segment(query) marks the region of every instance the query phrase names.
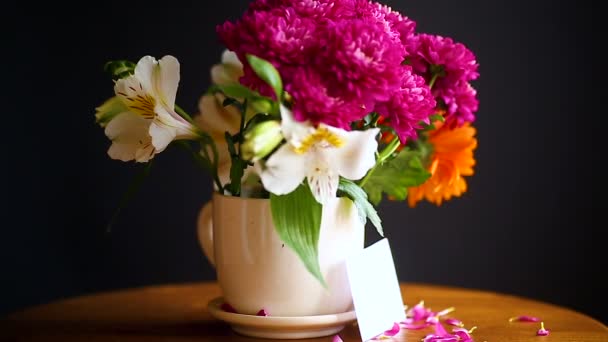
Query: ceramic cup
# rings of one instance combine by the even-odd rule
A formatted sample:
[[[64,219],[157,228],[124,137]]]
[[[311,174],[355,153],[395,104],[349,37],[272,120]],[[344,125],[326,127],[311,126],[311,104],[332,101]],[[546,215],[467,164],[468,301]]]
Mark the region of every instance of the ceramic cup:
[[[225,301],[239,313],[255,315],[263,308],[270,316],[309,316],[341,313],[352,310],[352,299],[346,271],[345,259],[350,255],[364,249],[364,227],[358,218],[356,206],[349,199],[337,198],[324,205],[318,246],[321,271],[327,284],[326,289],[308,272],[299,258],[279,237],[274,228],[268,199],[240,198],[214,193],[212,201],[206,204],[200,212],[198,226],[199,239],[206,256],[216,269],[218,281]]]

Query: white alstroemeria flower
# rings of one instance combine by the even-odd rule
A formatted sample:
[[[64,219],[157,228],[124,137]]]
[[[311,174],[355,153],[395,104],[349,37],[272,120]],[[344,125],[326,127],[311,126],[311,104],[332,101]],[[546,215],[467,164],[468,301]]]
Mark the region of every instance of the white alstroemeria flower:
[[[184,139],[195,139],[199,137],[198,129],[175,112],[175,99],[180,76],[179,71],[179,62],[172,56],[166,56],[158,61],[150,56],[145,56],[138,61],[133,75],[117,81],[114,88],[116,95],[126,107],[125,111],[112,118],[105,128],[105,134],[113,142],[108,152],[111,158],[126,161],[135,160],[139,162],[147,162],[156,154],[162,152],[173,140]]]
[[[211,79],[213,84],[220,85],[225,85],[229,84],[238,83],[239,78],[244,74],[243,70],[243,66],[238,57],[235,53],[229,50],[224,50],[221,59],[221,63],[214,65],[211,69]]]
[[[308,122],[296,122],[290,110],[281,105],[281,128],[286,141],[267,161],[264,165],[256,165],[265,189],[277,195],[290,194],[306,177],[312,193],[317,201],[323,205],[329,199],[336,196],[340,176],[352,180],[357,180],[365,176],[368,170],[375,165],[375,154],[378,144],[375,138],[379,132],[378,128],[369,129],[365,131],[348,131],[323,124],[315,127]]]

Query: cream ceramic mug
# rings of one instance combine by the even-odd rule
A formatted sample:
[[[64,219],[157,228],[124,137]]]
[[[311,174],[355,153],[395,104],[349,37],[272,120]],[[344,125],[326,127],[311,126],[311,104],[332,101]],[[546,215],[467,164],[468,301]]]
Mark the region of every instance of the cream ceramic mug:
[[[345,259],[364,248],[364,227],[358,217],[357,210],[353,202],[345,198],[336,198],[324,205],[318,246],[321,271],[327,284],[326,289],[306,269],[297,255],[281,241],[273,226],[269,199],[244,198],[228,196],[214,193],[212,200],[204,206],[199,215],[198,234],[204,253],[216,269],[218,281],[225,301],[240,313],[254,315],[262,309],[272,316],[307,316],[342,313],[352,310],[352,299],[346,271]]]

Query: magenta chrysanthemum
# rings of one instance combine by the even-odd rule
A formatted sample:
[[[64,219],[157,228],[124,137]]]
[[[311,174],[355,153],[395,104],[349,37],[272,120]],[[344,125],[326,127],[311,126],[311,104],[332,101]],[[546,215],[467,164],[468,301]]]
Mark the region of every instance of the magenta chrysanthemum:
[[[453,125],[460,126],[467,122],[472,122],[476,119],[474,114],[478,109],[479,102],[477,98],[477,91],[467,82],[461,81],[452,87],[441,91],[439,96],[445,104],[446,108],[445,118],[447,123]]]
[[[389,34],[379,25],[370,25],[368,21],[357,19],[353,20],[342,21],[327,28],[326,38],[322,42],[325,47],[316,62],[316,68],[328,82],[329,90],[334,94],[349,101],[355,101],[369,109],[377,101],[386,101],[392,90],[400,86],[400,79],[401,65],[405,51],[400,41]]]
[[[350,129],[350,123],[364,117],[369,111],[355,101],[347,101],[343,98],[331,95],[328,87],[324,82],[320,75],[311,68],[302,67],[293,71],[292,78],[293,82],[286,85],[286,89],[295,99],[306,99],[294,102],[293,113],[296,119],[300,121],[310,120],[314,123],[324,123],[336,127],[346,129]]]
[[[228,48],[236,52],[242,62],[248,53],[267,60],[277,68],[282,77],[285,88],[293,99],[292,110],[297,120],[309,120],[315,124],[322,123],[346,129],[372,111],[379,111],[395,129],[402,141],[415,137],[420,122],[427,121],[436,103],[422,77],[413,75],[410,67],[404,67],[403,62],[409,54],[406,48],[414,38],[415,22],[383,5],[367,0],[259,0],[253,2],[240,20],[218,26],[218,33]],[[268,86],[256,76],[245,62],[244,75],[240,81],[266,95],[273,95]]]
[[[431,66],[440,66],[445,74],[440,76],[435,83],[435,88],[440,89],[444,85],[448,87],[460,81],[470,81],[475,79],[479,76],[477,63],[474,54],[462,44],[454,42],[451,38],[425,34],[419,34],[412,40],[407,48],[411,55],[411,63],[417,73],[423,75],[429,79],[431,78]]]
[[[404,143],[409,139],[413,139],[417,138],[417,131],[420,127],[421,122],[429,123],[429,117],[433,112],[436,105],[436,102],[424,80],[421,76],[411,73],[411,68],[404,66],[405,73],[403,73],[401,88],[393,93],[389,101],[377,105],[376,110],[379,114],[388,119],[389,123],[395,130],[401,141]]]
[[[479,75],[478,70],[478,65],[472,52],[463,45],[455,42],[449,38],[424,34],[419,34],[409,41],[406,48],[410,54],[409,60],[416,73],[424,77],[429,83],[433,82],[433,95],[445,105],[445,111],[448,124],[460,126],[466,122],[473,122],[478,108],[478,101],[476,97],[476,91],[470,86],[469,81],[476,79]]]

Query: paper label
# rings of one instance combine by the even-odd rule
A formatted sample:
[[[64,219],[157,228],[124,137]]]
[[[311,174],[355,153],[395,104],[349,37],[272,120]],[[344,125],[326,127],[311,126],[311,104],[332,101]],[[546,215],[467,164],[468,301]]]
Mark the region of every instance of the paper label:
[[[348,276],[360,333],[363,341],[367,341],[391,329],[396,322],[405,321],[406,315],[394,263],[388,240],[385,238],[366,248],[360,253],[352,256],[346,261]]]

